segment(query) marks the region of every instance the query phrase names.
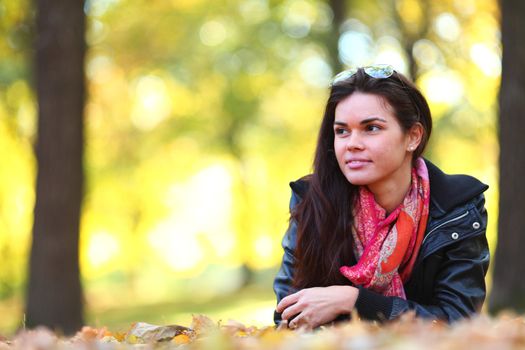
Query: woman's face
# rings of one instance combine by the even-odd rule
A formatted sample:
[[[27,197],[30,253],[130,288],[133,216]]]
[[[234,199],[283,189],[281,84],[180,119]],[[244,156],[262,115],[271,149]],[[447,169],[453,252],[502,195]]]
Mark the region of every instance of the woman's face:
[[[355,185],[366,185],[374,193],[378,190],[384,190],[404,183],[411,170],[412,151],[416,149],[418,142],[410,132],[404,132],[395,116],[392,107],[378,95],[356,92],[339,102],[336,107],[334,125],[334,148],[339,167],[349,182]]]

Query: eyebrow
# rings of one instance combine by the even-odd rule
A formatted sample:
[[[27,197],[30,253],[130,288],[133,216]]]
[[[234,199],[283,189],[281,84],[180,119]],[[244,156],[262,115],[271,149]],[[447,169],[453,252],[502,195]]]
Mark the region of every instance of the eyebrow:
[[[365,119],[360,122],[361,125],[367,124],[371,122],[378,121],[386,123],[388,122],[385,119],[377,117],[372,117],[374,118],[369,118]],[[346,123],[339,121],[334,121],[334,125],[339,125],[344,126],[348,125]]]

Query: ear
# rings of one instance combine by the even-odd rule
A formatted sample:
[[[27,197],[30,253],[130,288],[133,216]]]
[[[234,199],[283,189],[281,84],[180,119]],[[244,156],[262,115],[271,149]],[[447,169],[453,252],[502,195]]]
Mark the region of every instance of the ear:
[[[410,152],[414,151],[418,147],[421,142],[424,133],[424,129],[421,123],[418,122],[413,125],[407,133],[408,139],[407,151],[411,151]]]

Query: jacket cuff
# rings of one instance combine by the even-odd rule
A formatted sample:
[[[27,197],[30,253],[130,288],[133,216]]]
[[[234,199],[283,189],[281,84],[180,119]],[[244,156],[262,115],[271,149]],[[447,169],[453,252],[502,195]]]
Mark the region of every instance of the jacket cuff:
[[[391,314],[393,305],[393,298],[391,298],[369,290],[361,286],[358,286],[359,294],[357,299],[355,305],[360,317],[367,320],[375,320],[384,321],[390,319]]]

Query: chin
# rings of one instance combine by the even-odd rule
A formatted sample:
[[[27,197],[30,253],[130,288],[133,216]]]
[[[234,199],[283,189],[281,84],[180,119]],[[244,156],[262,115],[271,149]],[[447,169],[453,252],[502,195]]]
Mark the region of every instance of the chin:
[[[365,178],[361,176],[354,176],[356,175],[351,176],[345,175],[345,177],[349,183],[350,183],[356,186],[364,186],[369,184],[370,182],[368,177]]]

